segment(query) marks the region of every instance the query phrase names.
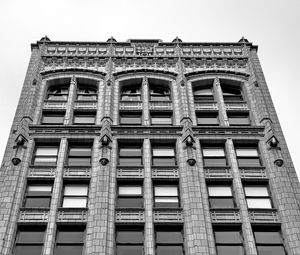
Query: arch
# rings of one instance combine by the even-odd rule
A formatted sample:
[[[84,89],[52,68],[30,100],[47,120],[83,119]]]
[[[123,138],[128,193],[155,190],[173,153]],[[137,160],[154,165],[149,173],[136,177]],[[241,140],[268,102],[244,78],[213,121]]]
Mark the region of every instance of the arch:
[[[154,69],[141,69],[135,70],[137,69],[132,70],[126,70],[118,72],[113,73],[117,80],[120,76],[127,75],[139,75],[156,74],[160,74],[164,76],[168,76],[172,79],[176,78],[176,77],[178,74],[174,72],[167,71]]]
[[[62,68],[60,69],[58,69],[46,71],[43,71],[39,74],[41,74],[43,78],[49,76],[49,75],[58,74],[66,74],[73,73],[71,74],[78,73],[86,73],[88,74],[100,76],[102,78],[107,74],[104,72],[93,70],[86,69],[82,68],[70,68],[66,69]]]
[[[221,70],[215,69],[211,70],[211,69],[209,70],[202,70],[186,73],[185,74],[185,75],[187,79],[194,76],[205,75],[223,75],[221,74],[228,75],[236,76],[246,79],[251,75],[248,73],[243,72],[228,70]]]

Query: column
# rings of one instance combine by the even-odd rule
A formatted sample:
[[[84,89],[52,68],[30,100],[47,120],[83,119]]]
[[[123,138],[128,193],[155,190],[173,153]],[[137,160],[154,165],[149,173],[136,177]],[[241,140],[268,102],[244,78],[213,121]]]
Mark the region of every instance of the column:
[[[75,101],[77,88],[77,84],[75,76],[74,75],[71,79],[69,91],[67,103],[65,117],[64,124],[72,124],[73,120],[72,121],[73,117],[74,101]]]
[[[149,95],[149,88],[148,79],[145,75],[143,78],[141,90],[142,94],[142,99],[141,97],[143,104],[142,102],[143,107],[143,111],[142,124],[148,126],[152,125],[151,124],[150,118],[150,114]]]
[[[221,87],[220,82],[218,77],[217,76],[214,80],[213,86],[215,97],[216,98],[219,111],[219,114],[220,124],[224,126],[229,126],[229,123],[226,111],[226,107],[224,101]]]

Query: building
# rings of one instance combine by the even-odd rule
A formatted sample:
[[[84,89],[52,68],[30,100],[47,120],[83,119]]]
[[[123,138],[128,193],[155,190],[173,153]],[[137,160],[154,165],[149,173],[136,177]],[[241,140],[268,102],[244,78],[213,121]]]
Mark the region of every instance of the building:
[[[118,43],[113,37],[106,42],[55,42],[45,37],[31,45],[32,54],[1,168],[0,255],[59,255],[63,254],[82,255],[155,255],[300,255],[300,186],[270,96],[257,55],[257,47],[243,38],[238,43],[200,43],[182,42],[178,37],[172,42],[157,40],[130,40]]]

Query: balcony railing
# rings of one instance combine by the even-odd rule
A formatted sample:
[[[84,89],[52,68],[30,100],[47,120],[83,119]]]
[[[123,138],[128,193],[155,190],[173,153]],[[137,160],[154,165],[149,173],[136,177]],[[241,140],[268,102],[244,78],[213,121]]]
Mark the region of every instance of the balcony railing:
[[[56,174],[56,167],[50,166],[52,167],[46,166],[42,166],[44,167],[38,166],[30,166],[29,169],[28,173],[28,177],[47,177],[54,178]]]
[[[89,178],[91,175],[91,169],[90,167],[70,166],[65,166],[64,169],[64,177],[84,177]]]
[[[240,214],[238,210],[228,210],[222,209],[224,210],[211,210],[211,219],[213,223],[230,223],[239,222],[241,221]]]
[[[86,222],[87,220],[87,208],[60,208],[58,209],[57,222]]]
[[[97,101],[75,101],[74,108],[75,109],[81,109],[92,110],[96,110],[97,108]]]
[[[254,168],[247,168],[239,169],[240,171],[240,175],[242,179],[266,179],[267,177],[266,171],[264,167],[258,167]]]
[[[252,223],[278,223],[279,221],[279,219],[278,214],[276,209],[258,209],[254,210],[250,210],[249,212],[250,220]]]
[[[172,101],[150,101],[150,110],[171,110],[173,109],[172,105]]]
[[[205,174],[205,178],[210,179],[217,179],[232,178],[232,173],[230,168],[226,168],[222,167],[223,168],[216,168],[218,167],[213,168],[209,167],[211,168],[205,168],[204,170]]]
[[[142,110],[142,105],[143,105],[141,101],[121,101],[119,107],[120,110]]]
[[[162,167],[160,168],[152,168],[152,178],[179,178],[179,172],[178,168],[170,167]]]
[[[239,110],[244,111],[248,111],[249,109],[246,102],[242,101],[238,102],[225,102],[225,104],[226,110],[230,110],[234,111]]]
[[[117,170],[117,178],[144,178],[144,170],[143,168],[133,167],[118,167]]]
[[[175,223],[179,223],[183,222],[183,214],[181,209],[177,208],[171,209],[172,208],[167,208],[165,209],[154,209],[153,215],[153,219],[154,223],[161,223],[165,222],[170,223],[174,222]]]
[[[19,218],[18,222],[48,222],[49,210],[42,208],[22,208],[20,209]]]
[[[196,111],[197,110],[201,110],[199,111],[203,110],[204,111],[209,110],[213,110],[217,111],[218,109],[217,102],[203,101],[204,102],[199,101],[195,101],[194,106]]]
[[[58,109],[56,110],[66,109],[67,101],[51,100],[44,100],[43,110],[44,109]]]
[[[125,223],[128,222],[144,222],[145,220],[144,210],[138,209],[116,209],[115,214],[115,222]]]

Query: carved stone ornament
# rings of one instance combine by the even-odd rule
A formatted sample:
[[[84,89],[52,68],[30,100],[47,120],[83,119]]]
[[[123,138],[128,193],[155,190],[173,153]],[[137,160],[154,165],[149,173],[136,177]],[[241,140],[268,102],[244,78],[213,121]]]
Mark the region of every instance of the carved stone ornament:
[[[106,165],[110,162],[109,161],[107,158],[102,157],[99,161],[100,161],[101,165],[105,166]]]

